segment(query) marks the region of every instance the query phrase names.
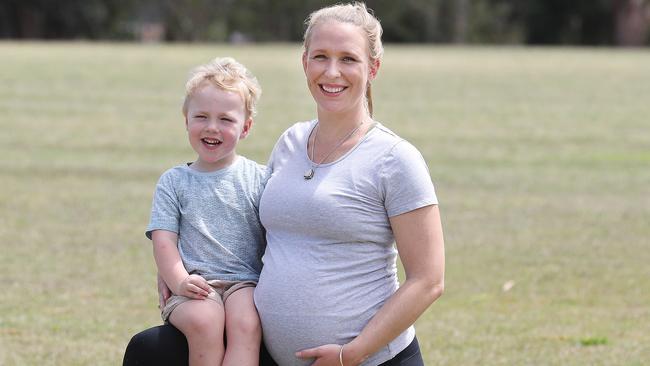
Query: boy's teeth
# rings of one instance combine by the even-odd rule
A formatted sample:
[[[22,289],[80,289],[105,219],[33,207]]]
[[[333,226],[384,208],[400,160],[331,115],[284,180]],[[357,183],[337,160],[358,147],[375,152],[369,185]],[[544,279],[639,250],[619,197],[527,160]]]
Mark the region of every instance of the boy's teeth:
[[[344,87],[332,87],[324,86],[323,84],[322,88],[327,92],[332,93],[337,93],[343,91]]]
[[[218,144],[221,142],[218,140],[208,139],[204,138],[203,140],[205,143],[212,144]]]

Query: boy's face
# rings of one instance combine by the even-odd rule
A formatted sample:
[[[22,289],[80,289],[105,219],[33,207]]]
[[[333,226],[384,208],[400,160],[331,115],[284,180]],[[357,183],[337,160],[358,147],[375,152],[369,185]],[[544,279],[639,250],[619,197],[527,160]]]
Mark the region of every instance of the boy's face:
[[[239,140],[245,138],[249,131],[252,124],[252,118],[247,118],[243,99],[238,93],[224,90],[210,84],[203,84],[190,97],[187,110],[186,123],[190,145],[198,154],[197,160],[192,164],[193,168],[202,171],[214,171],[228,166],[233,163],[236,156],[236,146]]]

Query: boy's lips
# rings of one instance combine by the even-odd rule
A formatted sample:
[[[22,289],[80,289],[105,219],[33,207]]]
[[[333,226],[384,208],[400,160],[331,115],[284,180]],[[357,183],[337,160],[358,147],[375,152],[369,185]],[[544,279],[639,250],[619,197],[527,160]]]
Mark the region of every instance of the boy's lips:
[[[216,146],[221,144],[223,142],[219,140],[211,138],[202,138],[201,141],[206,144],[212,146]]]

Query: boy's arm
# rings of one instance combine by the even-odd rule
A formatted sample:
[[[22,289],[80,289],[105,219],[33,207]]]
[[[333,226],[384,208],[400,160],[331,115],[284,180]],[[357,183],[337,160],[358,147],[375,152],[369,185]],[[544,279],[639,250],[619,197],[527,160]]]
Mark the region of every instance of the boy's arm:
[[[184,296],[195,299],[205,299],[212,290],[205,279],[198,275],[189,275],[184,266],[180,257],[177,246],[178,235],[174,232],[163,230],[154,230],[152,233],[153,251],[159,274],[174,294]]]
[[[160,274],[159,272],[157,275],[157,283],[159,298],[159,307],[161,310],[165,306],[167,301],[171,295],[171,291],[164,280]]]

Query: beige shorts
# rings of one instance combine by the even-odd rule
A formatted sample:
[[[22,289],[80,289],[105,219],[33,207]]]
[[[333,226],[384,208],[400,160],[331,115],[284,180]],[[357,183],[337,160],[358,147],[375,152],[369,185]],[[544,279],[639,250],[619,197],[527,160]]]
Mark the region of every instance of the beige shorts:
[[[258,284],[253,281],[235,281],[213,280],[209,280],[208,283],[214,291],[209,294],[207,298],[216,302],[223,306],[229,296],[236,291],[248,287],[254,287]],[[167,301],[161,312],[162,321],[167,322],[173,310],[178,306],[183,303],[194,299],[183,296],[176,295],[172,295]]]

